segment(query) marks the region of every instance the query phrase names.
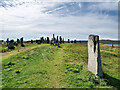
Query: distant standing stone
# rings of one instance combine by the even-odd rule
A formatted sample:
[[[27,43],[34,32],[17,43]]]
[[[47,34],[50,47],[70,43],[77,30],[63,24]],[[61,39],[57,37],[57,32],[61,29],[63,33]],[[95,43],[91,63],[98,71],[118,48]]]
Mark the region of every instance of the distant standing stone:
[[[10,40],[8,43],[8,49],[14,49],[15,48],[14,45],[14,40]]]
[[[32,45],[33,44],[33,40],[31,40]]]
[[[21,43],[20,42],[19,38],[18,40],[17,38],[17,44]]]
[[[71,43],[73,43],[73,40],[71,40]]]
[[[76,39],[75,38],[74,43],[76,43]]]
[[[48,36],[47,39],[47,44],[49,44],[49,40],[50,41]]]
[[[89,35],[88,40],[88,70],[89,70],[96,75],[101,76],[99,77],[103,77],[103,73],[101,63],[100,51],[99,44],[99,36],[95,35]]]
[[[57,38],[56,43],[58,43],[58,35]]]
[[[7,38],[7,42],[6,40],[7,44],[8,47],[9,39],[10,38]]]
[[[23,37],[19,40],[22,40],[20,42],[22,47],[24,47],[23,41]]]
[[[60,35],[59,40],[60,38],[60,43],[62,43],[62,37]]]
[[[70,43],[70,39],[68,39],[68,43]]]

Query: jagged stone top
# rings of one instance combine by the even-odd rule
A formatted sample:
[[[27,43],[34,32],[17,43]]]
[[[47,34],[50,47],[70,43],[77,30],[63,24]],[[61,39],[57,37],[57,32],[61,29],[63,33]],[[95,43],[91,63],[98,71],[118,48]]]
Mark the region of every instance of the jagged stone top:
[[[99,37],[100,36],[96,35],[90,34],[89,36]]]

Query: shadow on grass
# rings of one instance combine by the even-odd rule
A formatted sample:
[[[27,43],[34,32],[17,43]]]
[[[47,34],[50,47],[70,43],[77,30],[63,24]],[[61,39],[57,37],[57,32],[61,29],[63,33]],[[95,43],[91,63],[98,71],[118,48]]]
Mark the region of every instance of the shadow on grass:
[[[109,85],[114,87],[120,89],[120,80],[117,79],[112,77],[107,74],[104,73],[104,78],[108,79],[110,81],[108,83]]]

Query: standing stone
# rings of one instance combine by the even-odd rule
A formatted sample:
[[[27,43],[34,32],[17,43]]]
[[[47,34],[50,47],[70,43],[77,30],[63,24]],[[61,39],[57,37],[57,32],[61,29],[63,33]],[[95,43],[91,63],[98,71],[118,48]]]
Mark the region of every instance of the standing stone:
[[[53,37],[51,41],[51,45],[54,45],[55,43],[55,37],[53,33]]]
[[[59,45],[58,44],[58,35],[56,39],[55,37],[55,46]]]
[[[88,70],[89,70],[96,75],[101,76],[99,77],[103,77],[103,73],[101,63],[100,51],[99,44],[99,36],[95,35],[89,35],[88,40]]]
[[[57,38],[56,43],[58,43],[58,35]]]
[[[21,43],[20,42],[19,38],[18,40],[17,38],[17,44]]]
[[[60,43],[62,43],[62,37],[60,35]]]
[[[71,40],[71,43],[73,43],[73,40]]]
[[[68,43],[70,43],[70,39],[68,39]]]
[[[33,44],[33,40],[31,40],[32,45]]]
[[[44,43],[44,37],[41,37],[41,43]]]
[[[74,43],[76,43],[76,40],[74,40]]]
[[[14,49],[15,48],[14,45],[14,40],[10,40],[8,43],[8,49]]]
[[[7,42],[6,40],[7,44],[8,47],[9,39],[10,38],[7,38]]]
[[[50,41],[48,36],[47,39],[47,44],[49,44],[49,40]]]
[[[53,42],[55,39],[55,37],[53,33]]]
[[[24,47],[23,40],[23,36],[20,40],[22,41],[20,42],[22,47]]]

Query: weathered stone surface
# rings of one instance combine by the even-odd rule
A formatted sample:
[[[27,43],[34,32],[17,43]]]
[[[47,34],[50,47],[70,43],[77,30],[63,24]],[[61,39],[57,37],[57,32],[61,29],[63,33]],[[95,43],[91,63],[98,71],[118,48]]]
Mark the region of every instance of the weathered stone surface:
[[[101,78],[103,75],[103,73],[101,63],[100,51],[99,42],[99,36],[95,35],[89,35],[88,40],[88,70],[89,70],[96,75],[100,76]]]

